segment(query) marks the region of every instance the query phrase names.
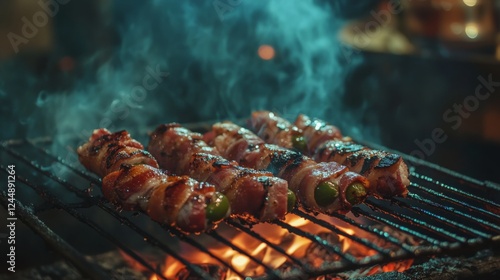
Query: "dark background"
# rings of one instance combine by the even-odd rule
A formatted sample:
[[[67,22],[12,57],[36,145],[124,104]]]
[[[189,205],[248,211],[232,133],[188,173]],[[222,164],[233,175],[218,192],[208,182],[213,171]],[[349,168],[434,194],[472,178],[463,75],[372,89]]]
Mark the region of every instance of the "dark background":
[[[273,110],[291,119],[301,112],[325,119],[339,126],[347,134],[364,141],[379,143],[405,153],[409,153],[482,180],[500,181],[496,159],[500,155],[499,98],[496,90],[455,130],[442,114],[474,93],[480,76],[500,81],[499,62],[496,57],[496,32],[485,40],[458,43],[449,48],[449,42],[435,34],[410,33],[401,23],[410,13],[409,7],[391,18],[414,49],[405,53],[360,48],[339,40],[338,33],[354,21],[365,23],[374,20],[373,13],[387,8],[388,1],[304,1],[289,3],[282,1],[267,3],[244,1],[209,1],[203,4],[198,1],[107,1],[103,0],[75,1],[58,5],[58,10],[28,43],[19,45],[19,52],[15,53],[6,35],[12,32],[22,36],[23,16],[32,22],[34,13],[41,10],[41,5],[20,1],[1,1],[3,42],[0,52],[0,120],[2,124],[1,139],[51,135],[56,141],[63,142],[69,137],[85,139],[93,128],[104,125],[112,129],[126,129],[143,133],[163,122],[189,122],[245,118],[254,109]],[[145,98],[135,102],[126,103],[134,86],[140,85],[148,67],[170,73],[154,90],[148,91]],[[427,154],[415,142],[430,139],[435,128],[443,128],[448,139],[430,148]],[[262,44],[272,45],[277,55],[269,61],[258,58],[257,49]],[[437,14],[417,11],[422,20],[432,21],[434,17],[455,17],[453,12]]]
[[[410,8],[392,16],[389,24],[379,24],[378,28],[394,27],[410,46],[396,52],[386,48],[364,48],[339,39],[338,32],[352,29],[353,23],[363,27],[375,20],[372,13],[387,9],[387,1],[249,1],[147,1],[75,0],[59,5],[58,9],[26,44],[20,44],[17,54],[7,36],[11,32],[22,36],[23,16],[32,22],[34,14],[43,10],[36,1],[9,1],[0,2],[0,124],[0,140],[49,136],[54,139],[53,153],[65,158],[68,154],[67,143],[83,142],[95,127],[106,126],[112,130],[127,129],[138,139],[146,140],[146,133],[161,123],[174,121],[184,123],[247,118],[252,110],[261,109],[273,110],[292,120],[299,112],[322,118],[339,126],[344,133],[362,141],[377,143],[424,159],[478,179],[500,182],[498,159],[500,155],[500,96],[496,89],[455,129],[443,117],[444,113],[474,94],[480,76],[500,82],[499,57],[496,53],[497,21],[495,11],[494,33],[468,41],[450,41],[428,31],[437,29],[436,18],[454,18],[464,8],[460,1],[455,1],[456,9],[436,15],[435,8],[416,8],[415,15],[424,22],[433,22],[423,33],[409,30],[403,23],[412,16]],[[130,102],[133,88],[141,85],[148,68],[170,73],[155,89],[148,91],[144,97]],[[25,240],[18,251],[45,255],[43,242],[30,231],[19,228],[17,240]],[[262,44],[272,45],[277,53],[272,60],[262,60],[256,53]],[[433,130],[441,128],[448,138],[443,142],[430,144]],[[40,262],[21,255],[18,266]],[[426,142],[427,153],[416,142]],[[49,262],[55,256],[51,253],[42,261]],[[54,210],[46,215],[59,216],[59,212]],[[24,169],[20,165],[17,171],[21,175]]]

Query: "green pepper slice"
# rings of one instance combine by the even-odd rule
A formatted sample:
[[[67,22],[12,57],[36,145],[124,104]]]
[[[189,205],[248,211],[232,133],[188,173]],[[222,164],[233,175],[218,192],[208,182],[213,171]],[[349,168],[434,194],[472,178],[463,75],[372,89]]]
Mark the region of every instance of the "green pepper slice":
[[[353,205],[361,203],[366,197],[367,193],[365,188],[364,185],[358,182],[355,182],[347,187],[346,192],[346,197],[347,201]]]
[[[206,213],[207,219],[211,222],[215,222],[219,221],[223,219],[227,216],[230,206],[229,201],[226,196],[220,193],[216,193],[206,208]]]
[[[321,183],[316,186],[314,193],[314,197],[317,204],[322,207],[325,207],[335,202],[339,195],[339,189],[338,185],[332,182],[327,181]]]

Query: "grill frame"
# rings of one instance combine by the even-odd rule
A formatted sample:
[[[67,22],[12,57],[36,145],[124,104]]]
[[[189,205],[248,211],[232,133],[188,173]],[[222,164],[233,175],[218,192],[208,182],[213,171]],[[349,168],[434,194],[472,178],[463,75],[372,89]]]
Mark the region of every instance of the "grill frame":
[[[398,247],[398,251],[394,253],[372,244],[367,240],[351,236],[341,229],[302,210],[296,209],[292,213],[304,218],[377,251],[377,255],[359,261],[315,235],[294,227],[282,221],[277,221],[272,223],[297,235],[307,238],[340,257],[345,262],[332,262],[317,269],[304,264],[300,259],[289,255],[277,245],[269,242],[265,237],[254,231],[243,221],[229,219],[225,223],[229,227],[246,234],[262,242],[282,254],[286,254],[289,261],[301,266],[285,273],[274,269],[256,259],[241,248],[233,244],[216,230],[206,235],[251,259],[265,268],[266,274],[260,278],[281,278],[321,276],[407,259],[424,260],[434,255],[442,256],[469,253],[488,248],[498,251],[500,244],[500,214],[492,213],[485,208],[500,209],[500,204],[482,197],[461,191],[461,187],[476,189],[486,189],[492,192],[500,192],[500,187],[490,182],[482,182],[427,162],[400,153],[411,168],[412,182],[409,198],[393,198],[390,206],[386,200],[369,198],[366,203],[370,208],[355,206],[352,212],[369,220],[373,223],[385,225],[427,242],[427,245],[413,247],[403,243],[387,232],[377,229],[372,225],[360,223],[350,217],[337,214],[331,216]],[[22,163],[40,175],[65,188],[76,195],[90,207],[98,207],[113,216],[116,220],[144,237],[146,242],[152,246],[160,249],[181,262],[195,275],[203,279],[211,279],[210,275],[198,266],[189,262],[178,253],[116,210],[101,197],[91,197],[86,191],[87,186],[75,186],[39,165],[37,158],[31,159],[17,149],[25,146],[35,150],[44,158],[60,164],[92,185],[100,186],[100,180],[83,169],[51,153],[48,149],[53,143],[51,138],[7,140],[1,143],[0,150],[2,154]],[[60,253],[69,248],[72,256],[64,255],[84,274],[96,279],[102,279],[102,270],[86,260],[82,254],[65,242],[63,238],[53,232],[31,211],[21,201],[16,201],[18,217]],[[30,181],[17,174],[17,182],[29,187],[51,204],[65,211],[79,221],[93,229],[151,272],[156,274],[160,272],[158,267],[153,267],[143,258],[78,211],[44,188],[43,184]],[[175,236],[185,243],[211,256],[239,276],[244,277],[234,266],[224,261],[209,250],[194,237],[186,235],[173,228],[161,226],[167,233]],[[404,213],[393,213],[393,205],[444,223],[457,229],[457,233],[435,226]],[[427,205],[431,208],[440,208],[462,218],[458,222],[416,205]],[[420,174],[417,169],[425,170],[423,174],[439,174],[444,180],[456,183],[455,185],[434,181],[433,177]],[[442,241],[407,226],[413,222],[417,228],[444,236]],[[479,220],[482,231],[463,224],[463,221],[474,222]],[[203,131],[207,126],[195,125],[189,127],[193,130]],[[464,203],[470,201],[485,204],[484,208]],[[440,199],[457,206],[451,208],[440,204]],[[6,207],[6,193],[3,189],[1,204]],[[390,217],[400,221],[407,220],[408,223],[395,223]],[[380,146],[369,144],[373,148],[390,150]],[[430,197],[420,197],[419,192],[427,193]],[[464,232],[471,234],[474,238],[463,237]],[[6,174],[6,166],[2,163],[0,167]],[[464,197],[463,202],[455,197]],[[473,217],[477,213],[481,218]],[[454,210],[461,205],[459,211]],[[429,184],[434,188],[428,189]],[[491,219],[499,223],[494,224]]]

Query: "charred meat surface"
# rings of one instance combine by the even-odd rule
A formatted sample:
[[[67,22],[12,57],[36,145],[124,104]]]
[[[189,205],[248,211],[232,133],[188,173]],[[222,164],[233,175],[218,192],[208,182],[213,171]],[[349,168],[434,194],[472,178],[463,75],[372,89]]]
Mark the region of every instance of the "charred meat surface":
[[[123,164],[133,165],[134,164],[144,164],[158,168],[158,164],[151,154],[144,150],[142,144],[131,138],[128,132],[123,130],[118,132],[112,133],[102,128],[94,130],[88,141],[77,149],[80,162],[90,171],[101,177],[103,177],[112,172],[119,170]]]
[[[376,150],[354,143],[349,137],[341,138],[331,133],[332,126],[321,120],[317,119],[312,119],[304,115],[299,115],[295,122],[296,127],[303,131],[303,136],[307,144],[307,149],[309,153],[315,160],[324,162],[333,161],[344,164],[353,171],[367,177],[372,187],[371,191],[375,195],[384,198],[389,198],[395,196],[406,196],[408,192],[407,188],[410,183],[409,178],[408,168],[401,156],[390,152],[380,150]]]
[[[274,177],[272,173],[241,167],[234,161],[230,161],[221,156],[218,151],[205,143],[201,134],[193,132],[176,124],[160,125],[152,134],[148,149],[158,160],[160,166],[178,174],[188,175],[198,180],[208,182],[215,185],[218,191],[226,195],[230,203],[233,215],[244,218],[252,222],[269,221],[276,219],[283,219],[287,211],[287,201],[288,183],[280,178]]]
[[[261,136],[267,136],[269,143],[277,144],[289,148],[294,148],[312,157],[317,162],[336,162],[346,166],[352,171],[364,176],[370,181],[370,194],[384,198],[390,198],[394,196],[405,196],[408,192],[407,187],[410,183],[408,177],[408,168],[401,156],[386,151],[376,150],[354,143],[349,137],[343,137],[338,128],[318,119],[312,119],[304,115],[299,115],[294,124],[293,124],[271,112],[265,111],[253,112],[250,122],[251,129]],[[293,138],[278,132],[283,130],[294,131]],[[293,142],[287,139],[301,139]]]
[[[177,228],[184,232],[191,233],[196,233],[212,229],[217,223],[227,216],[230,210],[225,196],[218,192],[213,185],[206,183],[201,183],[187,176],[171,176],[165,171],[159,169],[156,161],[143,147],[140,143],[132,139],[127,131],[112,133],[104,129],[96,129],[88,142],[78,148],[77,152],[81,163],[89,170],[102,177],[102,190],[104,197],[117,206],[126,210],[140,210],[146,213],[154,220]]]
[[[219,151],[223,156],[238,162],[243,166],[271,172],[275,175],[288,181],[289,187],[296,195],[299,201],[305,208],[326,213],[332,213],[336,212],[343,213],[348,212],[354,204],[360,203],[364,200],[369,183],[364,177],[349,171],[345,166],[332,162],[317,163],[312,159],[297,152],[276,145],[268,144],[252,132],[233,123],[225,122],[212,125],[212,130],[205,135],[205,139]]]

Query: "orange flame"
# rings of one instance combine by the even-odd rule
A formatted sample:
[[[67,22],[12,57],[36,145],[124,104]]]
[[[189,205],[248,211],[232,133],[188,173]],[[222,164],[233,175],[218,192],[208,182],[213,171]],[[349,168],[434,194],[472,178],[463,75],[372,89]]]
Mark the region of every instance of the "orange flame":
[[[244,250],[249,256],[227,248],[223,246],[215,246],[209,247],[209,251],[232,266],[238,272],[249,277],[262,275],[266,272],[263,267],[251,260],[250,256],[254,257],[273,269],[283,266],[287,260],[285,256],[266,244],[242,232],[238,232],[229,238],[234,245]],[[289,233],[286,229],[274,224],[257,224],[252,227],[253,231],[265,237],[267,241],[284,249],[287,254],[308,261],[315,267],[321,266],[326,260],[319,256],[315,257],[314,244],[310,239]],[[288,214],[285,222],[294,227],[316,235],[332,237],[334,245],[339,247],[343,252],[347,252],[357,258],[365,258],[373,255],[377,252],[362,245],[345,236],[334,234],[323,227],[293,214]],[[221,265],[218,261],[206,254],[188,246],[186,245],[179,250],[187,261],[199,265],[204,264]],[[368,275],[391,271],[403,271],[411,266],[413,260],[409,260],[360,270],[361,275]],[[170,256],[166,257],[162,275],[168,279],[175,279],[184,266],[181,262]],[[366,238],[369,234],[347,224],[335,226],[350,236],[354,235],[361,238]],[[226,279],[239,279],[238,274],[231,270],[227,270]],[[319,215],[318,218],[333,220],[332,218],[324,215]],[[156,275],[152,275],[149,280],[157,280]],[[336,259],[327,259],[331,262]],[[328,239],[329,244],[332,240]]]

